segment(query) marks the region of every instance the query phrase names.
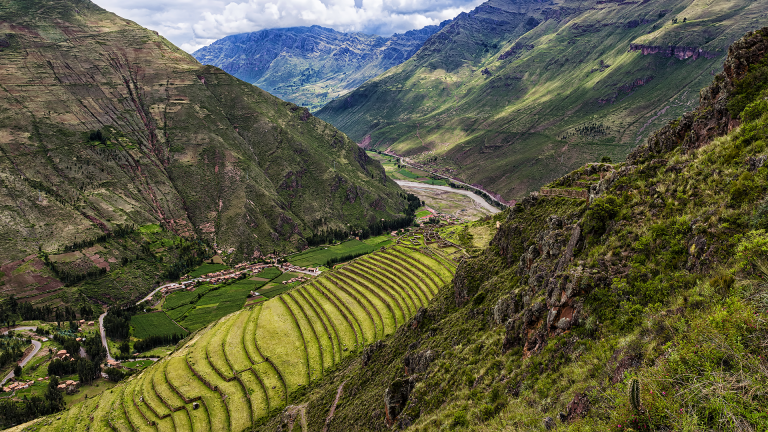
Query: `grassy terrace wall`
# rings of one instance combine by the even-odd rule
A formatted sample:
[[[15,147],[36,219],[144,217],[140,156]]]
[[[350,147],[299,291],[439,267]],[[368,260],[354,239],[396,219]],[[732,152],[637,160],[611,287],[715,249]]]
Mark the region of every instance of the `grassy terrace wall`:
[[[174,353],[96,399],[73,407],[67,412],[43,419],[31,426],[31,430],[83,430],[82,419],[94,418],[89,429],[101,431],[247,430],[270,412],[284,408],[290,400],[293,392],[322,377],[348,356],[361,352],[364,347],[394,332],[429,302],[441,287],[452,280],[456,265],[429,251],[412,247],[396,246],[361,258],[277,297],[231,314],[191,335],[184,345]]]

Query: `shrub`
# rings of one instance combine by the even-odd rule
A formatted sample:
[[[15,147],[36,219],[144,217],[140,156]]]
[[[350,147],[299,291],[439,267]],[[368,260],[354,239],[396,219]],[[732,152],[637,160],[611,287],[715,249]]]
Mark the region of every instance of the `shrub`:
[[[469,426],[468,418],[466,411],[462,409],[455,412],[451,423],[451,427],[454,428],[461,427],[465,427]]]
[[[619,214],[620,208],[620,203],[615,196],[609,196],[602,198],[596,198],[590,205],[584,218],[584,232],[600,236],[605,233],[608,223]]]

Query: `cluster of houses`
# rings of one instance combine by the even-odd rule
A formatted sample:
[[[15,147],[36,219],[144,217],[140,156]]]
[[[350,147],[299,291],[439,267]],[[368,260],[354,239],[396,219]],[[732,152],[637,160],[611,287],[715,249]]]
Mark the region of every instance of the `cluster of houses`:
[[[80,381],[67,380],[57,386],[57,390],[66,392],[67,394],[71,394],[75,393],[78,389],[80,385]]]
[[[2,391],[7,393],[8,392],[25,389],[32,385],[35,381],[30,381],[26,382],[18,381],[20,382],[16,382],[9,384],[9,385],[2,388]]]
[[[173,284],[166,286],[161,289],[161,293],[164,295],[170,294],[170,293],[184,289],[190,291],[194,289],[197,284],[197,281],[186,281],[178,284]]]
[[[54,356],[55,359],[64,360],[74,361],[75,360],[73,356],[68,353],[67,350],[62,349],[57,352]]]
[[[311,276],[316,276],[320,275],[321,271],[317,268],[307,268],[290,264],[291,263],[285,263],[279,267],[284,272],[298,272],[313,275]]]
[[[290,283],[299,282],[303,282],[309,280],[309,277],[303,276],[298,276],[281,282],[283,285],[292,284]]]

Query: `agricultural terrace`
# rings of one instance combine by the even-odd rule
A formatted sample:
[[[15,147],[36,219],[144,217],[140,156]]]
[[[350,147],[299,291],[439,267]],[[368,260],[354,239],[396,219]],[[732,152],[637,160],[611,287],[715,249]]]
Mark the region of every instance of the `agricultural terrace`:
[[[324,272],[321,276],[270,299],[238,311],[233,310],[213,324],[205,326],[202,319],[196,321],[198,330],[179,349],[108,392],[94,404],[91,400],[72,409],[79,411],[71,418],[92,419],[90,430],[246,430],[270,411],[282,409],[290,402],[292,392],[320,378],[349,356],[360,353],[364,347],[391,334],[408,321],[437,294],[438,290],[451,282],[457,264],[435,246],[439,243],[421,239],[420,246],[401,244],[354,260],[339,270]],[[207,291],[184,316],[183,322],[191,322],[197,311],[216,310],[239,290],[246,291],[259,281],[245,280],[232,285],[225,291]],[[63,413],[41,420],[52,430],[63,430],[69,413]]]

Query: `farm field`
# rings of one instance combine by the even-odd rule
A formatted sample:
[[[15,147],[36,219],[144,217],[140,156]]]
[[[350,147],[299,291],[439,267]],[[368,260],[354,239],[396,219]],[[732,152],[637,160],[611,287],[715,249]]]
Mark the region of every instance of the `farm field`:
[[[264,285],[264,282],[248,280],[240,280],[228,285],[223,286],[217,289],[210,290],[197,301],[194,308],[189,309],[181,318],[180,325],[191,331],[194,331],[233,312],[240,310],[244,305],[250,291]]]
[[[151,312],[151,313],[135,315],[131,317],[131,325],[134,329],[133,336],[140,339],[144,339],[151,336],[169,336],[177,334],[185,334],[188,332],[175,323],[163,312]]]
[[[431,174],[425,171],[410,167],[404,165],[400,168],[395,157],[370,151],[365,151],[370,157],[379,161],[385,169],[387,176],[396,180],[404,180],[417,181],[432,185],[447,186],[448,182],[441,179],[436,180],[429,177]]]
[[[436,248],[401,244],[353,260],[339,270],[325,272],[319,277],[295,287],[286,287],[279,283],[264,289],[264,293],[280,291],[286,294],[221,316],[229,305],[240,307],[245,300],[239,293],[246,293],[261,281],[243,280],[217,290],[208,291],[185,316],[184,322],[194,323],[191,328],[201,329],[174,352],[113,389],[111,402],[97,405],[92,413],[94,430],[111,430],[111,425],[121,430],[145,425],[144,417],[153,421],[159,430],[239,430],[248,429],[268,412],[281,409],[290,402],[292,393],[323,376],[337,364],[404,325],[444,287],[451,282],[457,265]],[[59,420],[47,419],[52,430],[62,429],[68,416],[63,413]],[[219,321],[206,327],[214,319]]]
[[[193,291],[182,290],[170,294],[166,298],[162,308],[170,319],[174,320],[189,331],[194,331],[204,326],[244,307],[250,291],[259,289],[269,282],[265,280],[256,280],[252,278],[221,285],[202,284]],[[280,278],[284,277],[279,269],[271,267],[258,273],[260,279]],[[284,291],[275,292],[269,296],[278,295]],[[284,278],[289,280],[293,275]],[[280,288],[285,286],[279,283]]]
[[[329,246],[320,246],[289,257],[288,261],[295,265],[305,267],[312,267],[325,266],[329,259],[352,255],[370,253],[378,249],[391,243],[391,236],[377,236],[362,241],[354,239],[343,242],[341,244]]]

